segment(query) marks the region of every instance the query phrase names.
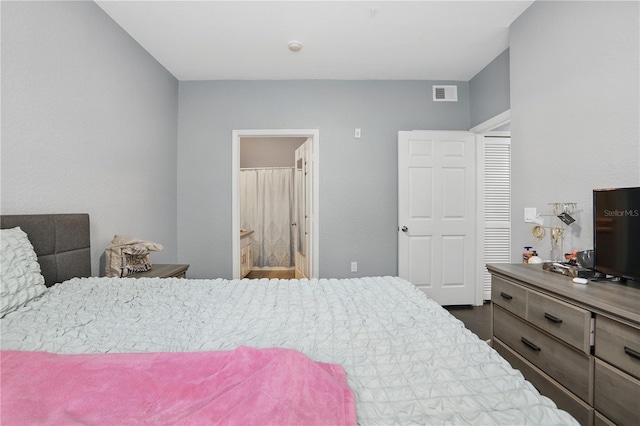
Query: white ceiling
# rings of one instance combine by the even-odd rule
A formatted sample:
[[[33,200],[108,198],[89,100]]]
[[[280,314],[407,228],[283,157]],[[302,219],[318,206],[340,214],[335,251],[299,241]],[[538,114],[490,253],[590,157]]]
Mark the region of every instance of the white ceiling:
[[[454,1],[178,1],[95,1],[103,10],[179,80],[262,79],[345,79],[364,80],[373,79],[450,80],[468,81],[508,47],[509,25],[534,1]],[[303,44],[299,52],[289,52],[288,43],[294,40]]]

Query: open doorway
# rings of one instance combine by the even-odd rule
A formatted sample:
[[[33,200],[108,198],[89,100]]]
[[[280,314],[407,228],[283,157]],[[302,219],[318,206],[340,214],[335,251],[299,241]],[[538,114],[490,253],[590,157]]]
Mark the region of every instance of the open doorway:
[[[240,137],[240,177],[239,181],[241,253],[240,265],[240,278],[279,278],[288,279],[296,277],[295,270],[301,268],[296,254],[299,238],[296,234],[298,229],[297,198],[299,198],[296,189],[299,176],[296,151],[308,139],[304,137]]]
[[[247,130],[233,132],[232,149],[232,194],[233,270],[234,278],[288,278],[315,277],[317,273],[318,246],[317,159],[319,136],[317,130]],[[300,152],[307,153],[304,160],[305,172],[299,170]],[[301,183],[305,186],[301,192]]]

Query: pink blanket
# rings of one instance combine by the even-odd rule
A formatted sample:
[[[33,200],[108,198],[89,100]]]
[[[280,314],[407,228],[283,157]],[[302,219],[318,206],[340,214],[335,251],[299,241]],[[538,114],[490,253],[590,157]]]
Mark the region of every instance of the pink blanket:
[[[26,424],[201,424],[268,425],[294,424],[333,425],[356,424],[354,396],[347,384],[344,369],[338,365],[315,362],[299,352],[280,348],[256,349],[241,346],[232,351],[211,352],[62,355],[41,352],[1,351],[1,421],[3,425]]]

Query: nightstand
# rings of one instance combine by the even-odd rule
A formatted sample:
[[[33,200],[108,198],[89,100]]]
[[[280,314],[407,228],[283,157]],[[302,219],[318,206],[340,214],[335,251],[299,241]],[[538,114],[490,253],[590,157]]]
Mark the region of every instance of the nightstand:
[[[152,264],[150,271],[141,272],[129,275],[127,278],[156,277],[161,278],[186,278],[186,272],[190,265],[186,264]]]

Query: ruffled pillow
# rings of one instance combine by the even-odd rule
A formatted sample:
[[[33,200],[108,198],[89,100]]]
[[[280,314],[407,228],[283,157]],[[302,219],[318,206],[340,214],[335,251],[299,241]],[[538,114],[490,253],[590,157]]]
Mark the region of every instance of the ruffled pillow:
[[[4,317],[8,313],[15,310],[46,291],[45,282],[33,247],[28,238],[27,234],[18,227],[0,230],[1,249],[0,262],[0,317]]]

